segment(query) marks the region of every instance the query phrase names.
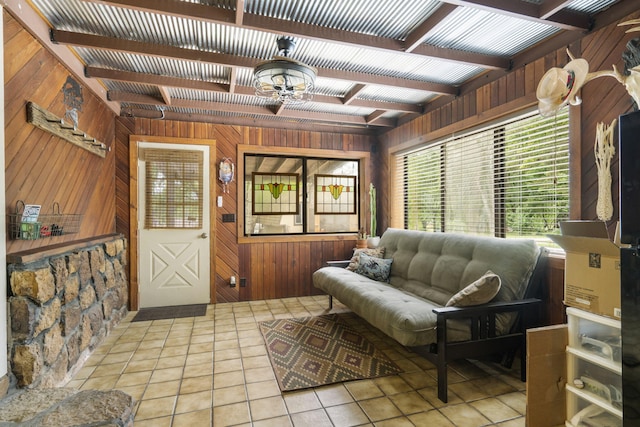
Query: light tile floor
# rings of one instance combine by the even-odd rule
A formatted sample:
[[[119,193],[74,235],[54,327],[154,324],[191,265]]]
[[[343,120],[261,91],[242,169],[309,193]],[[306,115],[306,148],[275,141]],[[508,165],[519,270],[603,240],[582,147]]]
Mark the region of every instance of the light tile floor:
[[[423,358],[405,349],[365,322],[335,300],[333,312],[343,313],[350,325],[372,341],[403,369],[399,375],[324,386],[302,391],[280,393],[257,322],[279,318],[316,316],[327,313],[328,300],[326,296],[309,297],[210,305],[204,317],[138,322],[130,322],[136,312],[130,312],[95,351],[66,386],[81,389],[120,389],[130,394],[136,401],[135,427],[226,426],[373,426],[456,426],[465,427],[494,425],[508,427],[525,425],[525,384],[520,381],[518,369],[506,370],[497,364],[465,361],[449,365],[449,404],[443,404],[437,397],[434,366]]]

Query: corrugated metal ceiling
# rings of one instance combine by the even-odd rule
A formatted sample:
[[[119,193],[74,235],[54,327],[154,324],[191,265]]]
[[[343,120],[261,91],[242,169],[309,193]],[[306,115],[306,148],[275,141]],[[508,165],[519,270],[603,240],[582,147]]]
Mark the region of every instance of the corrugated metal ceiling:
[[[205,109],[204,103],[226,103],[235,112],[246,106],[246,117],[257,117],[263,122],[295,119],[280,116],[291,110],[292,117],[306,111],[308,118],[296,119],[301,123],[327,123],[326,115],[352,117],[348,126],[387,127],[395,121],[420,114],[428,103],[442,96],[455,96],[459,88],[496,67],[507,71],[513,59],[535,45],[541,44],[566,31],[585,31],[589,28],[571,28],[527,15],[531,6],[543,5],[543,0],[513,0],[508,11],[492,8],[477,2],[422,0],[245,0],[243,10],[236,11],[236,0],[170,0],[159,2],[156,8],[142,6],[133,0],[31,0],[31,4],[53,29],[53,39],[67,34],[73,41],[65,41],[87,68],[100,70],[102,83],[108,91],[121,97],[123,112],[156,111],[217,117],[241,117],[241,113]],[[294,36],[297,45],[292,57],[319,69],[314,100],[308,103],[280,106],[274,101],[256,97],[253,88],[253,65],[277,55],[276,38],[281,35]],[[632,0],[574,0],[565,7],[573,13],[592,20],[601,12],[617,3]],[[196,90],[196,82],[219,84]],[[167,87],[163,87],[164,76],[173,78]],[[145,95],[145,103],[129,101]],[[99,42],[91,41],[87,35],[99,36]],[[372,113],[383,120],[368,120]],[[194,108],[184,108],[190,101],[194,102]],[[124,77],[114,72],[127,72]]]

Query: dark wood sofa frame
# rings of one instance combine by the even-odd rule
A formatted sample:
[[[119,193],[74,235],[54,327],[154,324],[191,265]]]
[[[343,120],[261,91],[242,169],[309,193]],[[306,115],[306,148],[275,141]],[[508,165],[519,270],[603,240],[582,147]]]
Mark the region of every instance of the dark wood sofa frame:
[[[510,368],[517,352],[520,358],[521,380],[526,382],[526,330],[540,325],[541,294],[544,288],[548,259],[548,249],[541,247],[539,257],[522,299],[508,302],[499,302],[467,307],[443,307],[432,310],[437,316],[437,342],[426,346],[409,347],[415,352],[432,362],[437,367],[438,398],[445,403],[449,400],[447,390],[448,385],[447,366],[450,361],[496,355],[502,355],[502,365]],[[471,331],[471,339],[467,341],[449,342],[447,338],[447,321],[464,319],[469,320]],[[496,336],[496,317],[497,313],[516,313],[516,318],[509,334]]]
[[[429,345],[412,347],[408,348],[430,361],[437,367],[438,396],[445,404],[448,400],[448,380],[447,369],[448,363],[455,360],[476,358],[494,355],[500,356],[502,365],[510,369],[517,353],[520,358],[521,380],[526,382],[526,330],[540,325],[541,299],[547,272],[549,250],[540,246],[540,253],[522,299],[506,302],[498,302],[466,307],[445,307],[432,309],[437,316],[437,342]],[[469,320],[471,340],[450,342],[447,338],[447,321]],[[500,313],[514,313],[516,317],[509,334],[496,336],[496,315]],[[348,261],[339,261],[331,265],[344,267]],[[333,296],[329,294],[329,309],[333,309]]]

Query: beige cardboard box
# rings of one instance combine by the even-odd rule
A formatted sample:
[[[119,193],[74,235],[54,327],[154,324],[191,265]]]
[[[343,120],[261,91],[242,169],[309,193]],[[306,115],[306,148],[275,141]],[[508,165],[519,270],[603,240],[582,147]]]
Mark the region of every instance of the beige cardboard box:
[[[564,425],[566,417],[566,398],[565,385],[567,380],[566,363],[566,348],[568,341],[567,324],[528,329],[527,334],[527,371],[526,394],[526,427],[547,427]]]
[[[561,224],[562,234],[548,236],[566,251],[564,302],[567,306],[579,308],[597,314],[619,319],[621,315],[620,266],[620,248],[608,238],[605,223],[598,221],[569,221]]]

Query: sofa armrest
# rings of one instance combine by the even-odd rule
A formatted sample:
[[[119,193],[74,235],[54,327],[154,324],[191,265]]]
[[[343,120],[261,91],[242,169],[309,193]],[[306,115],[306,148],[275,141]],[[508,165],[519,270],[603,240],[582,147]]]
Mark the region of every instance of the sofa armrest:
[[[528,299],[509,301],[510,302],[495,302],[479,305],[463,307],[448,307],[434,308],[433,311],[440,319],[441,315],[443,319],[460,319],[478,316],[484,314],[521,311],[527,309],[529,306],[536,305],[542,302],[540,299],[534,298],[528,298]]]
[[[450,320],[469,322],[471,337],[471,341],[480,341],[498,337],[496,329],[496,316],[500,313],[517,313],[517,320],[509,335],[524,335],[530,321],[528,314],[529,310],[537,306],[542,301],[536,298],[528,298],[530,299],[517,300],[506,302],[494,302],[481,305],[464,307],[445,307],[432,309],[437,316],[436,326],[437,340],[437,344],[431,348],[436,351],[436,346],[440,346],[439,351],[442,351],[442,347],[448,345],[447,331],[447,321]]]
[[[327,266],[329,266],[341,268],[346,268],[349,264],[352,261],[348,260],[334,260],[332,261],[326,261]]]
[[[443,402],[447,403],[447,365],[449,361],[465,358],[473,358],[499,353],[508,355],[512,361],[512,353],[518,348],[521,353],[521,378],[524,382],[526,378],[526,329],[529,323],[527,317],[529,310],[538,306],[542,301],[535,297],[507,302],[497,302],[474,306],[464,307],[445,307],[432,309],[437,316],[437,325],[436,329],[437,341],[428,346],[413,348],[437,366],[438,374],[438,396]],[[461,322],[469,322],[471,336],[469,341],[447,341],[447,320],[455,320]],[[501,313],[516,312],[518,317],[515,326],[508,334],[497,336],[496,331],[496,316]]]

